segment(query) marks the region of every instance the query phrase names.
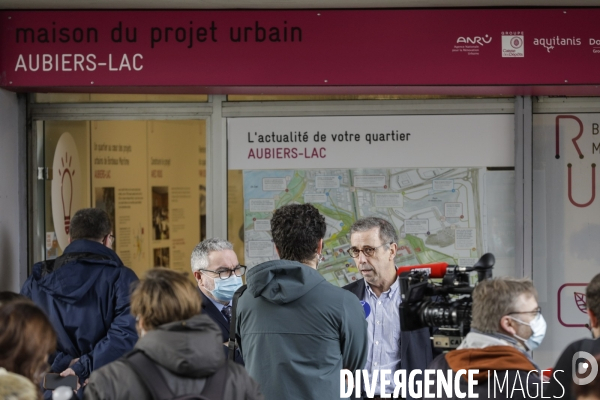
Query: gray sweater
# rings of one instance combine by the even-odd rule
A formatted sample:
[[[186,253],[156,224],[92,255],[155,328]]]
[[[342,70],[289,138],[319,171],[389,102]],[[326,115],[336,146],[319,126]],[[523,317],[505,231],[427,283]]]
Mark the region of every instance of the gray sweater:
[[[329,283],[315,270],[295,261],[277,260],[263,263],[249,270],[247,277],[248,288],[239,299],[237,314],[238,319],[237,332],[241,339],[241,348],[248,372],[260,385],[267,400],[285,400],[340,399],[340,369],[348,369],[352,371],[363,368],[367,357],[367,325],[363,309],[358,299],[351,293]]]
[[[154,360],[172,392],[178,396],[186,394],[200,394],[206,384],[206,377],[210,376],[225,362],[229,362],[224,395],[223,400],[262,400],[263,397],[256,382],[251,379],[243,367],[225,359],[220,328],[206,315],[197,315],[186,321],[179,321],[163,325],[149,332],[136,343],[135,348],[144,351],[148,357]],[[146,387],[131,368],[122,361],[117,360],[93,372],[84,393],[84,400],[109,400],[152,399],[151,395]]]

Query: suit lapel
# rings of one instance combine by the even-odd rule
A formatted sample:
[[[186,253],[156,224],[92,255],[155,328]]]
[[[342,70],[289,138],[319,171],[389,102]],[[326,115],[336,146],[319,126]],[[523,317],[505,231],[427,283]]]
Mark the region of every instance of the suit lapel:
[[[355,294],[358,298],[359,300],[363,300],[364,299],[365,287],[365,283],[364,278],[357,281],[355,286],[352,288],[351,292]]]
[[[203,311],[209,315],[213,320],[221,325],[222,329],[224,328],[228,336],[229,335],[230,327],[225,317],[207,297],[199,290],[202,297],[202,305]]]

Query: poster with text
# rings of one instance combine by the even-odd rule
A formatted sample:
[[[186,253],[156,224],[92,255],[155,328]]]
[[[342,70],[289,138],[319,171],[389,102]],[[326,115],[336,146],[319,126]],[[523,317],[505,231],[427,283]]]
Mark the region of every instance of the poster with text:
[[[133,269],[139,276],[147,269],[151,259],[148,242],[149,227],[147,213],[149,199],[147,181],[139,178],[146,176],[147,167],[146,162],[147,147],[146,142],[146,121],[92,121],[91,127],[92,201],[92,206],[104,209],[112,220],[115,239],[113,246],[125,265]]]
[[[199,241],[200,235],[200,210],[199,169],[199,151],[201,144],[200,124],[196,121],[149,121],[148,126],[148,156],[147,160],[149,193],[151,197],[151,227],[150,240],[153,257],[153,267],[167,267],[184,271],[190,271],[190,254]]]
[[[250,267],[277,257],[271,235],[270,219],[277,208],[291,203],[311,203],[324,215],[327,224],[322,261],[318,269],[328,281],[341,287],[362,277],[346,250],[351,246],[349,231],[355,221],[366,216],[377,216],[386,219],[395,227],[399,237],[396,265],[415,265],[440,261],[454,265],[471,266],[491,247],[503,240],[508,243],[498,260],[498,275],[514,275],[514,224],[497,224],[500,219],[514,219],[514,209],[501,203],[514,203],[514,173],[510,167],[514,165],[512,116],[500,115],[442,116],[326,117],[284,118],[241,118],[228,121],[229,169],[243,169],[245,263]],[[487,166],[506,166],[502,171],[488,170]]]

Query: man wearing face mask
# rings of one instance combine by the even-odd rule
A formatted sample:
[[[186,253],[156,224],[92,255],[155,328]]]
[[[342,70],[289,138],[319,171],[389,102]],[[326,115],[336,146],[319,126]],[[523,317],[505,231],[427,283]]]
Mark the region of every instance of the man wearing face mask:
[[[221,329],[224,345],[229,341],[232,299],[235,292],[242,284],[242,278],[247,268],[239,264],[237,257],[230,242],[217,238],[211,238],[203,241],[194,248],[191,258],[191,267],[201,295],[203,312],[210,316]],[[244,364],[240,351],[236,349],[235,361],[240,364]]]
[[[445,371],[472,370],[477,369],[480,373],[473,375],[478,382],[473,391],[480,398],[488,398],[488,393],[495,393],[494,398],[501,399],[516,398],[525,399],[541,397],[540,390],[541,381],[538,374],[539,368],[535,365],[528,352],[538,347],[543,339],[546,331],[546,323],[537,302],[537,293],[531,280],[505,277],[498,277],[480,282],[475,288],[472,295],[473,299],[471,330],[457,349],[436,357],[428,368]],[[460,391],[468,394],[468,385],[466,379],[460,379]],[[544,387],[544,396],[547,398],[547,383]],[[431,392],[437,392],[437,387],[432,387]],[[447,399],[443,390],[443,396],[438,398]],[[513,390],[514,385],[522,389]]]
[[[600,323],[600,273],[591,280],[586,289],[586,294],[587,312],[589,319],[589,327],[592,338],[580,339],[570,344],[563,352],[559,358],[554,368],[555,373],[553,375],[548,386],[548,392],[550,396],[559,397],[566,400],[575,399],[573,380],[573,356],[580,351],[584,351],[594,356],[600,355]],[[584,379],[584,376],[579,377]]]

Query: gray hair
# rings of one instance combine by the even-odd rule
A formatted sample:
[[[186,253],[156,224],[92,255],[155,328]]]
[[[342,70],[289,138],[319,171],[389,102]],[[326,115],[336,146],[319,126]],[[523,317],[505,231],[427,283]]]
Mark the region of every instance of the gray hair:
[[[384,219],[376,217],[368,217],[357,220],[351,227],[350,230],[350,235],[357,232],[363,232],[368,231],[374,228],[379,228],[379,237],[382,243],[388,245],[392,243],[397,243],[398,237],[395,229],[391,223]]]
[[[210,253],[214,251],[233,250],[233,245],[228,241],[223,239],[217,238],[210,238],[201,242],[196,246],[192,252],[191,259],[191,264],[192,272],[195,272],[201,269],[207,269],[209,262],[208,258]]]
[[[471,327],[476,329],[484,333],[494,333],[499,332],[501,318],[511,312],[520,311],[525,311],[516,309],[517,304],[521,295],[532,296],[537,300],[537,292],[532,281],[528,278],[496,277],[494,278],[485,280],[477,284],[474,289],[472,295],[473,302],[472,307],[472,318]]]

